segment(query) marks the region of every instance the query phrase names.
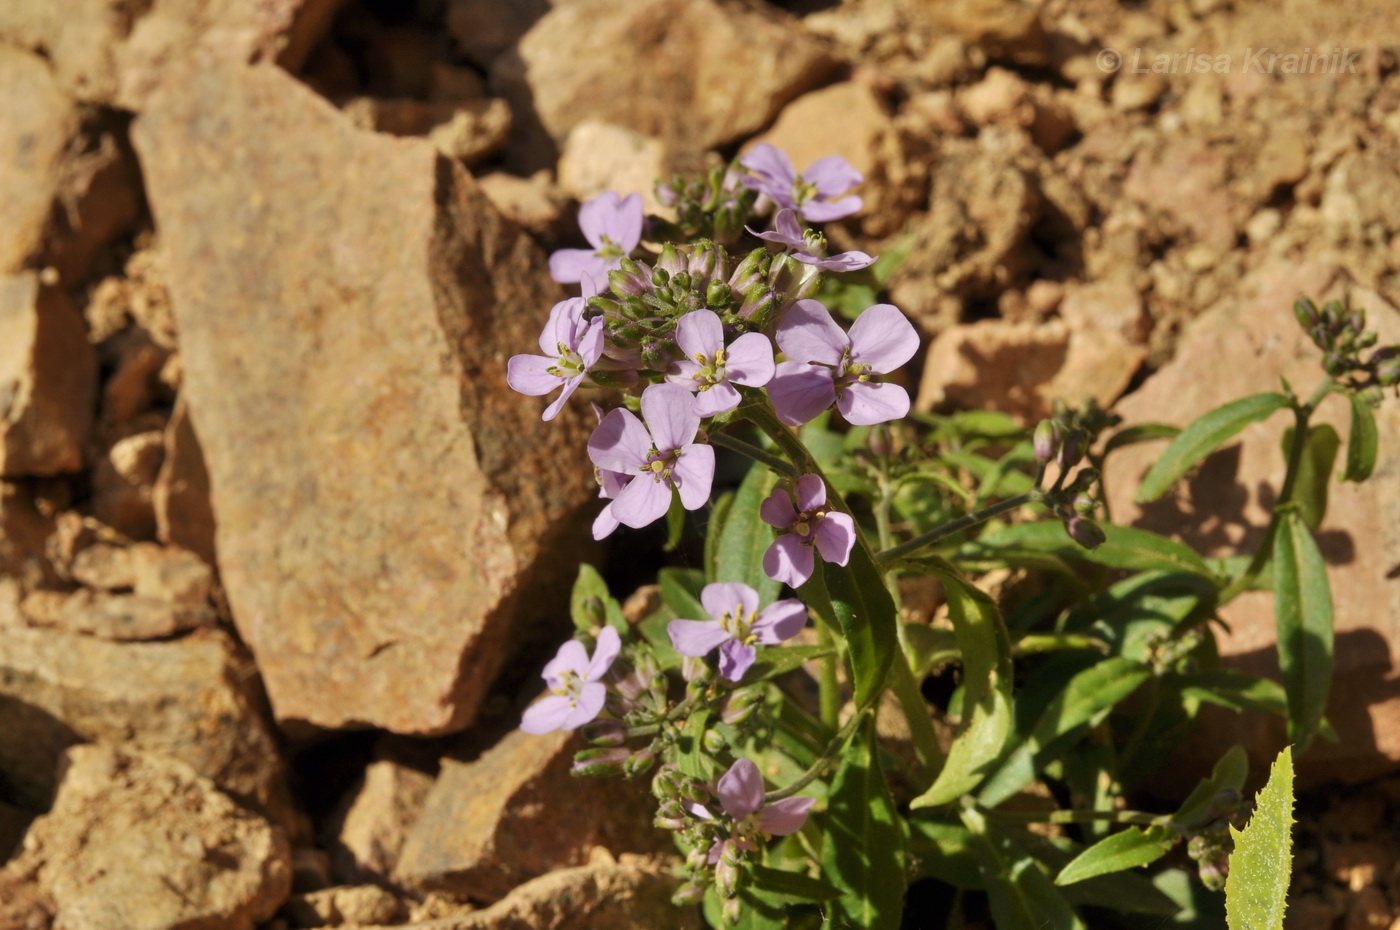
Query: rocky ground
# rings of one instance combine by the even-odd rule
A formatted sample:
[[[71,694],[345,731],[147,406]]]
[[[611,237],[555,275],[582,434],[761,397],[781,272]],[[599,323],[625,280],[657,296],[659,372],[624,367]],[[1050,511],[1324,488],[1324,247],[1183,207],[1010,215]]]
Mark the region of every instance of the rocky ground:
[[[505,358],[529,345],[562,289],[547,277],[547,252],[579,243],[574,206],[605,189],[649,192],[654,176],[701,167],[759,139],[785,148],[799,165],[840,153],[866,174],[864,213],[830,231],[837,246],[904,254],[888,290],[927,337],[919,407],[997,407],[1034,419],[1057,397],[1113,403],[1128,420],[1177,423],[1283,376],[1307,385],[1317,362],[1287,310],[1299,293],[1364,305],[1391,342],[1400,334],[1400,24],[1390,0],[1148,0],[1123,6],[1106,0],[513,0],[7,0],[0,10],[0,862],[0,928],[254,927],[625,928],[684,926],[645,806],[569,779],[567,737],[525,738],[513,730],[542,656],[565,634],[558,609],[579,558],[606,559],[588,540],[595,486],[571,457],[592,424],[578,406],[544,428],[537,403],[505,388]],[[1371,484],[1336,487],[1322,537],[1338,597],[1338,682],[1329,716],[1344,739],[1308,755],[1293,928],[1400,927],[1400,677],[1393,666],[1400,641],[1400,413],[1382,415],[1382,459]],[[1121,457],[1107,477],[1117,519],[1180,534],[1216,554],[1257,537],[1281,473],[1277,432],[1260,425],[1205,467],[1178,498],[1140,513],[1128,501],[1154,450]],[[1241,599],[1222,647],[1241,668],[1269,671],[1270,604]],[[1236,739],[1270,756],[1281,734],[1220,716],[1193,743],[1196,765]]]

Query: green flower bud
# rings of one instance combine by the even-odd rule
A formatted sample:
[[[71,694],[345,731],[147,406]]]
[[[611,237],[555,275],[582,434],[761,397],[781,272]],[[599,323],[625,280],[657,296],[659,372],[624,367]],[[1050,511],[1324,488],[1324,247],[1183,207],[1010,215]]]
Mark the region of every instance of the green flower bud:
[[[635,778],[641,776],[651,769],[656,760],[656,754],[649,749],[645,749],[632,754],[623,764],[623,774],[629,778]]]
[[[1103,544],[1106,539],[1104,532],[1097,524],[1083,516],[1077,515],[1072,517],[1065,525],[1066,531],[1075,542],[1084,548],[1092,550]]]
[[[1321,322],[1316,306],[1312,300],[1307,298],[1296,300],[1293,308],[1298,324],[1306,331],[1310,332]]]
[[[1054,458],[1058,448],[1058,429],[1053,421],[1048,419],[1039,421],[1033,435],[1033,450],[1035,459],[1042,464],[1048,463]]]
[[[687,881],[672,895],[671,902],[674,906],[681,907],[697,904],[704,896],[704,886],[693,881]]]
[[[661,255],[656,262],[656,269],[667,273],[668,277],[673,277],[678,274],[684,272],[687,266],[687,261],[672,243],[666,243],[663,247]]]
[[[575,754],[570,774],[580,777],[608,777],[622,774],[625,761],[631,756],[630,752],[624,748],[598,748],[583,750]]]
[[[626,727],[620,720],[608,719],[597,719],[584,725],[580,731],[584,739],[596,746],[613,747],[624,745],[626,738]]]
[[[728,745],[727,741],[717,730],[711,729],[706,729],[702,738],[702,745],[707,752],[713,755],[717,755],[723,752]]]

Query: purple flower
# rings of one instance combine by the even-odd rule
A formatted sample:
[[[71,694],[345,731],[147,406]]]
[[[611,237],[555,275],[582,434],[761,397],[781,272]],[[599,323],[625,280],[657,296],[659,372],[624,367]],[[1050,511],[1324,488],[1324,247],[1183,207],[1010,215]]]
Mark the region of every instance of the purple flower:
[[[734,822],[728,842],[742,849],[755,851],[759,837],[789,835],[801,829],[815,800],[811,797],[795,796],[764,805],[764,783],[757,765],[749,759],[741,758],[718,780],[715,793],[725,813]],[[704,805],[688,801],[684,807],[694,816],[709,820],[716,819]],[[716,843],[709,854],[713,864],[720,858],[723,843]]]
[[[675,649],[683,656],[702,657],[718,647],[720,651],[719,667],[721,675],[731,681],[738,681],[756,659],[755,643],[770,645],[784,641],[796,635],[806,624],[806,607],[795,599],[780,600],[758,613],[759,596],[753,588],[739,583],[708,584],[701,592],[701,603],[712,619],[707,621],[677,619],[668,624],[667,631]]]
[[[714,472],[714,452],[710,446],[694,442],[701,421],[688,390],[680,385],[663,383],[649,386],[641,396],[642,420],[621,407],[606,414],[588,441],[589,456],[598,468],[631,477],[625,486],[618,488],[609,509],[611,518],[634,529],[645,526],[663,515],[670,506],[673,487],[678,493],[685,509],[696,510],[708,500]]]
[[[794,250],[794,256],[797,260],[828,271],[844,272],[860,270],[874,263],[877,259],[861,251],[850,251],[823,258],[821,254],[825,249],[825,237],[810,230],[804,230],[797,220],[795,210],[788,208],[780,209],[775,217],[773,230],[759,233],[748,227],[748,231],[759,238],[784,245]]]
[[[863,180],[863,176],[841,157],[831,156],[816,161],[802,174],[797,174],[789,157],[782,151],[767,143],[760,143],[740,159],[740,163],[756,175],[744,178],[745,186],[759,190],[782,208],[793,208],[808,222],[826,222],[854,214],[861,209],[862,201],[859,196],[841,196]]]
[[[585,321],[586,304],[583,298],[571,298],[555,305],[539,338],[539,344],[544,355],[517,355],[509,359],[507,377],[509,386],[517,392],[532,396],[544,395],[562,385],[563,389],[559,397],[547,407],[542,416],[545,421],[552,420],[602,354],[604,342],[604,328],[600,320]]]
[[[620,636],[615,628],[605,626],[598,635],[594,654],[590,659],[584,646],[574,639],[564,643],[542,672],[550,693],[524,711],[520,728],[527,733],[540,734],[560,729],[573,730],[594,719],[602,709],[606,698],[606,688],[599,679],[608,671],[621,648]]]
[[[702,308],[682,316],[676,326],[675,341],[686,357],[672,364],[668,380],[698,394],[694,404],[695,413],[702,418],[733,410],[742,398],[733,383],[756,387],[766,385],[774,373],[773,351],[768,338],[760,333],[748,333],[740,336],[725,348],[722,322],[714,311]]]
[[[580,229],[593,249],[565,249],[554,252],[549,259],[551,278],[562,283],[576,283],[588,280],[600,287],[606,282],[609,271],[619,268],[623,259],[635,249],[640,241],[643,222],[643,208],[641,196],[635,193],[622,200],[615,192],[608,191],[580,206],[578,218]]]
[[[854,523],[849,514],[828,510],[825,484],[819,475],[809,474],[798,478],[793,494],[782,488],[777,489],[760,506],[760,515],[764,522],[785,532],[772,543],[764,555],[763,568],[770,578],[798,588],[811,577],[814,567],[813,547],[828,562],[845,566],[856,539]]]
[[[789,360],[778,364],[767,389],[779,419],[791,426],[804,424],[835,402],[842,415],[853,425],[870,425],[901,418],[909,411],[909,398],[903,387],[878,381],[874,376],[888,373],[907,362],[919,348],[919,338],[912,325],[895,306],[880,303],[865,310],[852,325],[848,334],[841,329],[820,302],[805,298],[784,314],[774,336]]]

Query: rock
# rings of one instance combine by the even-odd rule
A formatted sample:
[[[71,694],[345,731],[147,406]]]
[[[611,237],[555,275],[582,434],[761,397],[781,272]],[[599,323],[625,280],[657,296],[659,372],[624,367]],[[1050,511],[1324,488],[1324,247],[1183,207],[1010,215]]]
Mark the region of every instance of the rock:
[[[769,123],[786,102],[817,85],[837,64],[793,17],[756,2],[722,3],[717,0],[639,0],[621,5],[609,0],[577,0],[556,5],[533,25],[515,47],[494,59],[489,73],[493,89],[509,100],[518,121],[506,154],[515,172],[525,174],[549,166],[571,130],[582,121],[599,120],[663,141],[673,168],[699,167],[701,153],[748,136]]]
[[[54,904],[55,925],[63,927],[163,930],[197,926],[249,930],[272,915],[289,893],[290,851],[283,831],[237,805],[187,765],[174,759],[96,746],[76,746],[66,752],[63,779],[52,809],[36,821],[25,838],[23,853],[6,870],[36,874],[38,887]]]
[[[335,887],[293,896],[283,908],[295,927],[310,928],[371,925],[397,923],[404,914],[403,902],[390,891],[375,885]]]
[[[123,121],[108,115],[93,120],[69,146],[66,156],[58,168],[56,196],[47,226],[42,264],[57,272],[61,282],[71,287],[85,281],[101,249],[129,232],[139,219],[143,209],[138,167],[118,135],[123,132]]]
[[[661,142],[620,127],[597,121],[586,121],[576,125],[569,134],[558,163],[558,186],[579,202],[590,200],[605,191],[613,191],[625,196],[633,192],[641,193],[646,213],[657,214],[662,210],[655,196],[655,187],[658,180],[666,176],[664,161],[664,147]]]
[[[651,825],[653,807],[643,783],[576,777],[570,774],[574,752],[580,747],[571,732],[559,731],[537,737],[516,729],[471,763],[447,757],[404,847],[395,874],[396,881],[421,891],[439,890],[458,898],[495,901],[519,884],[553,870],[583,864],[596,844],[617,852],[651,851],[670,841]]]
[[[55,529],[55,521],[40,510],[33,489],[27,486],[0,482],[0,580],[14,581],[17,591],[22,592],[43,587],[57,580],[57,574],[48,556],[48,542]]]
[[[1363,485],[1331,483],[1328,514],[1316,538],[1328,566],[1335,611],[1334,681],[1327,716],[1342,738],[1338,743],[1318,740],[1299,761],[1299,777],[1305,784],[1330,779],[1357,781],[1400,767],[1400,699],[1395,670],[1400,643],[1400,581],[1392,572],[1400,516],[1391,504],[1400,497],[1400,412],[1392,397],[1377,412],[1380,454],[1373,478]],[[1368,309],[1368,325],[1380,331],[1382,344],[1400,343],[1400,314],[1375,295],[1350,283],[1335,264],[1282,257],[1261,266],[1241,288],[1247,297],[1218,304],[1185,328],[1176,357],[1117,406],[1126,423],[1161,422],[1181,426],[1221,404],[1262,391],[1276,390],[1282,376],[1305,396],[1323,379],[1318,352],[1297,325],[1290,308],[1297,296],[1309,295],[1319,301],[1349,295],[1353,305]],[[1160,443],[1122,449],[1109,458],[1104,480],[1115,521],[1179,537],[1211,556],[1233,554],[1239,545],[1257,546],[1285,470],[1279,443],[1292,418],[1282,414],[1249,427],[1162,500],[1141,508],[1131,500],[1144,473],[1162,452]],[[1227,666],[1277,677],[1272,595],[1249,591],[1220,611],[1231,629],[1216,633]],[[1282,744],[1282,725],[1257,715],[1210,714],[1186,749],[1191,763],[1206,767],[1234,742],[1243,742],[1260,759],[1271,759]],[[1346,441],[1349,407],[1341,397],[1326,399],[1313,421],[1330,423]]]
[[[55,766],[63,749],[81,741],[126,745],[140,751],[158,752],[182,760],[241,800],[269,811],[282,823],[292,823],[276,738],[258,712],[257,697],[248,685],[254,671],[225,634],[211,629],[170,642],[118,643],[56,630],[0,627],[0,711],[7,723],[0,735],[0,772],[22,799],[40,809],[52,801]]]
[[[343,109],[354,124],[360,128],[401,136],[426,136],[445,155],[472,165],[496,153],[505,144],[511,125],[511,107],[502,99],[485,99],[432,103],[417,100],[360,97],[347,102]]]
[[[274,60],[290,70],[296,70],[324,31],[342,0],[269,0],[252,5],[221,0],[155,0],[133,7],[124,0],[12,0],[0,6],[0,42],[45,53],[58,84],[75,100],[139,111],[148,96],[164,80],[172,65],[191,58],[242,63],[253,59]]]
[[[51,475],[82,470],[83,450],[91,423],[96,385],[96,361],[85,333],[83,321],[61,289],[42,284],[37,274],[29,272],[0,278],[0,402],[0,456],[0,471],[4,476]]]
[[[96,543],[81,550],[74,556],[70,570],[73,579],[88,587],[104,591],[131,590],[136,585],[131,548],[107,543]]]
[[[948,328],[935,339],[927,350],[923,377],[914,408],[923,413],[943,406],[964,409],[998,409],[1031,423],[1047,413],[1054,398],[1050,385],[1067,360],[1071,339],[1063,323],[1035,324],[986,320]]]
[[[490,172],[478,178],[479,187],[497,210],[539,239],[558,243],[567,235],[577,235],[573,211],[566,212],[568,197],[553,183],[550,170],[541,170],[529,178],[522,178],[503,172]]]
[[[115,442],[95,464],[92,475],[93,495],[90,507],[94,516],[126,537],[135,540],[154,540],[157,530],[153,498],[155,483],[164,458],[164,430],[152,429],[127,436]]]
[[[444,733],[466,727],[507,653],[507,639],[550,617],[575,562],[555,557],[560,545],[582,545],[595,484],[579,453],[594,419],[581,403],[544,425],[538,401],[509,392],[505,382],[506,358],[529,348],[562,289],[548,279],[546,257],[515,227],[496,214],[469,176],[423,141],[362,133],[326,101],[274,66],[203,68],[170,82],[136,122],[132,135],[144,167],[180,334],[184,399],[196,424],[212,487],[220,573],[235,624],[258,661],[276,717],[329,727],[376,726],[402,733]]]
[[[12,868],[0,869],[0,926],[10,930],[51,930],[53,919],[53,903],[37,888],[35,877],[32,873],[22,873]]]
[[[1149,322],[1140,294],[1128,284],[1109,280],[1069,289],[1060,307],[1060,313],[1070,330],[1069,348],[1064,363],[1050,387],[1051,395],[1076,408],[1090,398],[1102,409],[1108,409],[1121,396],[1147,357],[1146,341]]]
[[[517,0],[504,4],[494,0],[450,0],[446,14],[446,25],[458,47],[469,62],[486,70],[497,56],[514,46],[536,21],[548,12],[551,5],[549,0]]]
[[[336,838],[332,850],[332,862],[336,876],[347,882],[384,881],[391,877],[413,824],[417,821],[434,779],[432,775],[387,758],[374,761],[367,767],[362,781],[347,798],[332,827]]]
[[[182,394],[178,399],[164,435],[165,456],[152,493],[158,539],[166,544],[177,545],[195,553],[208,565],[213,566],[216,560],[215,543],[215,520],[212,508],[208,473],[205,466],[202,450]]]
[[[1160,213],[1165,220],[1169,232],[1179,230],[1182,236],[1209,246],[1218,252],[1231,248],[1235,241],[1237,227],[1247,219],[1231,196],[1226,158],[1197,137],[1171,141],[1158,148],[1144,148],[1134,159],[1122,188],[1123,194]]]
[[[652,930],[660,926],[676,930],[698,930],[702,926],[697,908],[676,908],[669,900],[677,885],[668,865],[649,859],[625,855],[615,862],[610,857],[600,856],[588,865],[551,872],[517,887],[506,898],[483,910],[413,923],[414,930]]]
[[[865,84],[846,80],[805,94],[785,105],[771,128],[754,139],[752,143],[767,142],[787,153],[799,171],[821,158],[834,155],[845,158],[854,168],[869,179],[875,171],[882,137],[892,126],[884,101]]]
[[[23,837],[34,818],[33,814],[0,801],[0,865],[4,864],[18,848]],[[4,926],[3,919],[0,917],[0,926]]]
[[[21,606],[32,625],[51,626],[68,632],[79,633],[115,641],[142,641],[162,639],[215,623],[213,610],[205,606],[181,605],[139,594],[111,594],[83,589],[61,597],[58,601],[45,596],[55,592],[33,592]]]
[[[211,568],[194,553],[175,547],[143,543],[130,548],[135,594],[168,604],[186,607],[203,607],[208,604],[213,580]]]
[[[998,67],[991,67],[986,72],[982,80],[962,91],[958,99],[963,111],[971,122],[980,126],[998,122],[1007,122],[1028,126],[1033,119],[1034,109],[1030,102],[1030,86],[1014,72]]]
[[[43,57],[0,44],[0,86],[6,88],[7,104],[0,113],[0,212],[6,219],[0,226],[0,275],[21,271],[41,250],[53,200],[58,189],[61,163],[70,140],[78,133],[81,114],[55,83]],[[0,10],[0,24],[7,14]]]

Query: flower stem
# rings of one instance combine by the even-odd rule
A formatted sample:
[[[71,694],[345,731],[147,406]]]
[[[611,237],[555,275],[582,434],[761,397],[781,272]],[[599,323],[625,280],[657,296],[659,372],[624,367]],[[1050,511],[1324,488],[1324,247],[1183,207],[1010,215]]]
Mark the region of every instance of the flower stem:
[[[746,441],[725,433],[712,433],[709,437],[710,444],[738,453],[754,461],[767,466],[782,477],[795,477],[795,472],[792,464],[780,457]]]
[[[763,804],[770,804],[794,795],[820,776],[826,765],[832,760],[853,734],[870,710],[870,708],[852,714],[849,720],[840,729],[822,754],[803,775],[785,787],[765,794]]]
[[[1032,490],[956,519],[898,545],[881,551],[876,557],[881,566],[887,567],[899,559],[962,531],[1027,504],[1038,503],[1045,499],[1046,493],[1038,489]]]
[[[1157,815],[1136,811],[1061,810],[1044,812],[1019,812],[987,809],[982,812],[987,818],[1008,824],[1048,823],[1053,824],[1084,824],[1102,822],[1148,826],[1172,826],[1171,815]]]

